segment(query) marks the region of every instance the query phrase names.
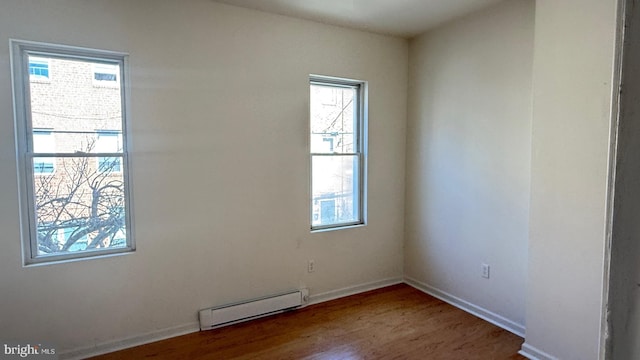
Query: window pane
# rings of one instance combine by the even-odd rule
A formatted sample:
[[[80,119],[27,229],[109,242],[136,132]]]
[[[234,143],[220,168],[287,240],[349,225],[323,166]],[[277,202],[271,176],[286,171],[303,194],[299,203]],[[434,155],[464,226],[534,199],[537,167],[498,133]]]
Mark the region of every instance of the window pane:
[[[358,156],[353,155],[331,156],[324,156],[318,155],[312,157],[312,226],[322,226],[343,223],[351,223],[360,221],[358,191]]]
[[[311,153],[354,153],[358,151],[356,134],[357,128],[357,89],[352,87],[330,86],[311,84],[310,89],[311,144]]]
[[[50,255],[92,249],[126,247],[124,180],[122,173],[100,170],[96,165],[96,157],[68,157],[55,159],[57,167],[55,176],[42,176],[34,178],[34,194],[38,255]]]
[[[114,74],[119,74],[121,66],[117,63],[111,64],[73,59],[64,59],[39,55],[37,57],[29,55],[29,64],[43,62],[55,70],[55,75],[46,83],[30,80],[31,116],[32,128],[36,129],[41,128],[50,129],[55,138],[55,153],[95,152],[98,131],[114,131],[118,133],[122,133],[122,105],[120,83],[116,82],[107,87],[94,87],[94,68],[111,69]],[[30,65],[30,72],[34,71]]]

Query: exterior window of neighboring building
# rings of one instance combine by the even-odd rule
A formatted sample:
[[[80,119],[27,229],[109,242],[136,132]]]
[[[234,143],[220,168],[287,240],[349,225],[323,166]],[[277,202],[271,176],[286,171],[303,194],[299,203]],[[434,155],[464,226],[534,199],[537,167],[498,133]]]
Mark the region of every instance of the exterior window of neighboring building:
[[[25,264],[44,263],[133,251],[135,247],[131,234],[128,158],[128,142],[125,81],[121,81],[125,73],[127,56],[122,53],[57,45],[11,40],[11,55],[13,60],[15,115],[24,257]],[[56,78],[46,84],[35,80],[31,65],[38,60],[56,68]],[[106,67],[115,72],[117,80],[113,87],[94,87],[95,74],[94,69]]]
[[[366,82],[316,76],[310,76],[310,150],[311,172],[311,230],[320,230],[365,224],[365,173],[366,160],[365,156],[366,124]]]
[[[33,149],[34,153],[55,153],[55,141],[54,136],[51,130],[33,129]],[[45,174],[53,174],[55,170],[55,157],[33,157],[33,164],[34,174],[38,175]]]
[[[96,63],[93,66],[93,79],[94,85],[103,85],[112,86],[118,82],[118,75],[119,71],[118,67],[112,64]]]
[[[122,143],[121,139],[122,135],[119,131],[99,131],[97,133],[97,139],[95,149],[96,152],[103,153],[118,153],[122,151]],[[111,156],[107,157],[98,157],[97,162],[99,170],[107,172],[121,172],[122,170],[121,158],[117,156],[114,157]]]
[[[30,57],[28,67],[29,65],[29,75],[35,78],[46,79],[50,78],[49,77],[49,62],[47,59],[35,57]]]

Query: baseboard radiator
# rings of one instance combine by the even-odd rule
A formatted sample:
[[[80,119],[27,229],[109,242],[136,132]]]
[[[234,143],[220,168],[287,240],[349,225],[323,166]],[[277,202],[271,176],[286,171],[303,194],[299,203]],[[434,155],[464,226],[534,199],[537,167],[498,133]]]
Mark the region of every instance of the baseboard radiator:
[[[199,312],[200,330],[207,330],[229,325],[254,319],[266,316],[301,307],[307,304],[308,300],[308,289],[302,289],[276,295],[226,305],[202,310]]]

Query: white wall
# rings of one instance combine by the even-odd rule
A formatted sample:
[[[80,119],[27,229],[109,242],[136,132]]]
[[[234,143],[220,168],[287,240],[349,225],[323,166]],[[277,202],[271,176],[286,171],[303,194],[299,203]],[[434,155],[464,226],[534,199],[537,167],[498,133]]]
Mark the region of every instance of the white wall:
[[[563,359],[598,359],[599,351],[602,309],[609,151],[617,0],[538,0],[536,4],[536,25],[535,30],[532,153],[531,182],[531,206],[527,297],[526,342],[524,349],[545,359],[547,355]]]
[[[503,324],[522,332],[525,318],[525,293],[529,203],[531,110],[531,90],[534,12],[534,1],[518,0],[503,3],[448,24],[412,40],[410,44],[409,106],[407,158],[407,187],[405,269],[406,276],[424,287],[453,295],[503,319]],[[481,277],[481,263],[491,265],[491,276],[488,280]]]
[[[208,0],[159,1],[3,0],[0,6],[0,56],[0,240],[0,338],[51,342],[62,352],[163,330],[188,330],[196,327],[198,309],[308,285],[312,295],[402,277],[403,252],[406,94],[408,49],[406,40],[381,36],[217,4]],[[8,38],[67,44],[129,52],[131,65],[131,122],[133,129],[133,185],[136,252],[129,255],[37,267],[22,267],[20,244]],[[310,73],[369,80],[369,181],[368,226],[353,229],[309,234],[308,102],[308,77]],[[315,259],[316,273],[306,273],[307,259]]]

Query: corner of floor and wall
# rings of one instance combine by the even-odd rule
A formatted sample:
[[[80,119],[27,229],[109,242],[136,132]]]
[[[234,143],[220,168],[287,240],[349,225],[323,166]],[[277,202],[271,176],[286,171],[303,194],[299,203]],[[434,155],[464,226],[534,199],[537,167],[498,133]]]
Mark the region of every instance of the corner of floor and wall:
[[[447,24],[410,41],[409,114],[407,132],[407,176],[405,230],[405,276],[408,283],[463,307],[524,337],[529,208],[531,129],[531,90],[533,51],[534,1],[506,2]],[[483,263],[489,267],[489,278],[482,277]]]
[[[619,54],[622,10],[619,1],[553,1],[506,2],[417,37],[410,42],[405,235],[405,276],[408,282],[477,314],[526,338],[520,354],[532,359],[604,359],[607,321],[609,244],[615,148]],[[489,279],[482,277],[482,265],[490,265]]]
[[[130,58],[133,181],[136,252],[127,255],[41,266],[22,266],[11,87],[8,45],[0,50],[0,129],[0,225],[4,247],[0,255],[0,337],[57,343],[62,357],[84,357],[199,330],[196,310],[296,288],[310,288],[312,303],[403,282],[453,304],[525,338],[521,353],[532,359],[603,359],[608,250],[607,246],[614,114],[618,2],[614,0],[509,0],[451,22],[409,40],[322,24],[201,0],[172,2],[5,0],[0,11],[0,43],[12,38],[129,52]],[[369,82],[368,225],[344,230],[309,233],[307,202],[309,165],[306,144],[309,73],[359,79]],[[314,259],[315,272],[307,272],[308,260]]]

